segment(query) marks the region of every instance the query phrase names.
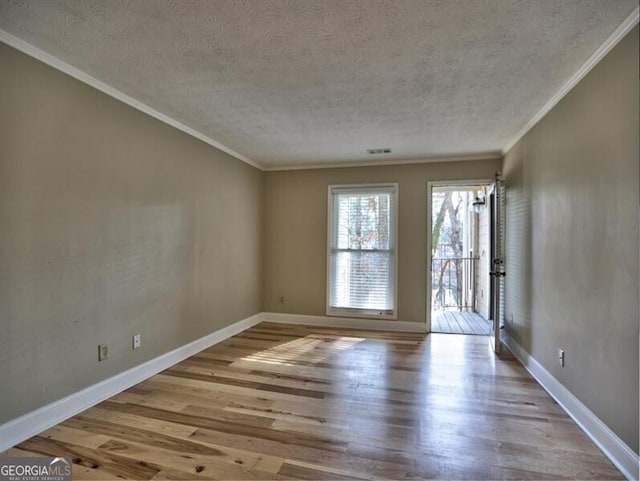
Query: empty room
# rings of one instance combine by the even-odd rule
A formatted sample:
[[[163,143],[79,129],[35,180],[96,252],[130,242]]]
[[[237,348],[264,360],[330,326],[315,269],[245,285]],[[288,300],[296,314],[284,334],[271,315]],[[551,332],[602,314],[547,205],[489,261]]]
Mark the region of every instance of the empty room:
[[[633,0],[0,0],[0,481],[137,480],[354,480],[639,479],[640,212],[639,6]]]

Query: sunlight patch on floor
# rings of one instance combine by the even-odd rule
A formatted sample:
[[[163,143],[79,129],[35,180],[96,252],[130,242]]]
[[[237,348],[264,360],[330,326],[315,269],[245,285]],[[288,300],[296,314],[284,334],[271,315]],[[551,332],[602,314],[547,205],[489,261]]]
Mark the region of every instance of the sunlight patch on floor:
[[[292,365],[293,361],[301,361],[314,364],[324,361],[329,356],[334,353],[348,349],[358,343],[364,341],[364,338],[346,337],[341,337],[335,340],[331,341],[310,336],[303,337],[305,338],[298,339],[274,346],[268,349],[243,357],[242,360],[274,364]]]

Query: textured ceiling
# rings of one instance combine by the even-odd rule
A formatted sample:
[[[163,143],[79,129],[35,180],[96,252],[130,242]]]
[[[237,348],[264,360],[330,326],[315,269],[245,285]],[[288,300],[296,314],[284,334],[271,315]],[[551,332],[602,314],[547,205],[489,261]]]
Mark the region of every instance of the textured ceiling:
[[[106,0],[38,1],[0,0],[0,28],[266,167],[389,159],[416,159],[500,151],[636,7],[638,0],[477,0],[473,1],[387,0],[332,0],[120,1]],[[389,147],[394,151],[383,156],[367,156],[366,148]]]

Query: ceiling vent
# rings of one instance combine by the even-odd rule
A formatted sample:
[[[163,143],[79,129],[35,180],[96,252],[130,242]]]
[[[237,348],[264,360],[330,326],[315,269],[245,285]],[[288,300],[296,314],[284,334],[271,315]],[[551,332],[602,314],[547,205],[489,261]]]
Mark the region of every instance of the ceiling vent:
[[[372,155],[385,154],[391,153],[391,149],[389,148],[376,148],[374,149],[368,149],[366,150],[368,154]]]

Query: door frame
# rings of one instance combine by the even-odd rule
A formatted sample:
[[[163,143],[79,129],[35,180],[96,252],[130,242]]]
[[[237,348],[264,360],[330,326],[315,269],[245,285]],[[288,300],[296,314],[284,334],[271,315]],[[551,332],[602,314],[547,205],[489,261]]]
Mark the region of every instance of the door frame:
[[[434,187],[451,187],[490,186],[493,182],[494,178],[481,178],[479,179],[449,180],[433,181],[427,181],[427,224],[426,261],[426,293],[425,316],[427,328],[427,333],[431,333],[431,327],[432,281],[432,257],[431,253],[432,249],[432,196]]]

